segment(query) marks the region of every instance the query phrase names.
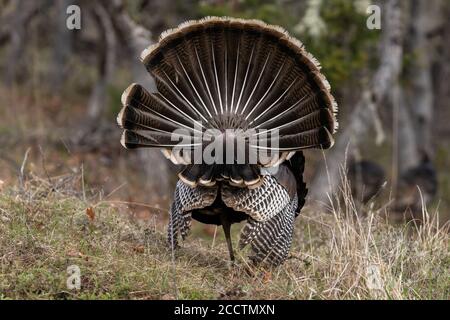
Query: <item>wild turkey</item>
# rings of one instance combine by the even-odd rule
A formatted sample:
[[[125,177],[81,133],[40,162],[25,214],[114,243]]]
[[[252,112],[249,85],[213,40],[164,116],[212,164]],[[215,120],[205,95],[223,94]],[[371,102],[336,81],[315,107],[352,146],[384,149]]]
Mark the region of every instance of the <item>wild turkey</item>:
[[[385,173],[382,167],[373,161],[363,159],[358,161],[351,159],[348,166],[348,178],[350,182],[352,195],[355,200],[366,204],[379,194],[385,182]]]
[[[150,93],[136,83],[126,89],[122,97],[123,108],[118,116],[118,123],[124,130],[121,141],[124,148],[161,147],[164,155],[174,163],[182,166],[176,186],[168,229],[168,241],[171,248],[176,248],[180,236],[184,239],[188,234],[192,218],[203,223],[223,226],[231,260],[234,260],[230,231],[231,224],[248,220],[241,233],[239,244],[241,248],[250,245],[252,252],[250,258],[254,263],[281,264],[288,257],[293,235],[294,220],[304,204],[307,191],[303,178],[304,158],[301,150],[309,148],[330,148],[333,143],[332,135],[338,126],[335,117],[337,106],[330,92],[329,84],[319,71],[319,64],[303,47],[299,41],[291,37],[282,28],[254,20],[209,17],[198,21],[189,21],[163,33],[157,43],[144,50],[140,58],[156,82],[158,92]],[[218,142],[219,147],[212,152],[213,161],[196,160],[197,151],[204,155],[212,142]],[[174,130],[178,135],[174,139]]]
[[[418,165],[405,171],[400,177],[398,184],[397,197],[395,208],[397,212],[405,213],[406,211],[410,210],[413,218],[418,218],[422,211],[422,203],[427,206],[434,199],[437,193],[438,185],[437,174],[433,164],[427,152],[421,151],[421,160]]]

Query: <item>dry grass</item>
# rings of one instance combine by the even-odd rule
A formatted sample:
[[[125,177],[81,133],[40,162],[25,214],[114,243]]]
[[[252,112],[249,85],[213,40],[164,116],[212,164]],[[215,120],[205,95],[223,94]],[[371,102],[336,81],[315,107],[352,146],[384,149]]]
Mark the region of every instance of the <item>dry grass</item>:
[[[249,268],[245,262],[244,253],[240,253],[237,265],[229,267],[224,242],[217,238],[215,247],[208,241],[192,237],[185,242],[183,248],[175,253],[175,260],[166,248],[163,228],[151,222],[141,223],[131,220],[126,205],[93,199],[84,201],[81,188],[77,192],[80,176],[63,176],[50,179],[30,179],[23,186],[10,187],[0,192],[0,299],[172,299],[176,298],[195,299],[237,298],[244,299],[450,299],[450,257],[448,232],[424,211],[424,220],[419,226],[414,224],[394,226],[381,219],[379,213],[369,209],[366,219],[357,216],[351,198],[345,197],[345,205],[329,214],[305,209],[298,220],[292,256],[283,267],[271,271]],[[81,268],[81,291],[67,290],[67,267],[75,264]],[[86,212],[87,207],[92,207],[93,211]]]

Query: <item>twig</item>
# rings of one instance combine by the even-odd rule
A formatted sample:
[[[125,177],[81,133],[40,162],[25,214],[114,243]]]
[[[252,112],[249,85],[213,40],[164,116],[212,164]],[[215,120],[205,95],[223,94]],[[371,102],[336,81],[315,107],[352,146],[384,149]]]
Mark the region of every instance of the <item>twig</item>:
[[[53,186],[50,176],[47,170],[46,165],[45,156],[42,148],[40,144],[39,146],[39,150],[41,155],[42,167],[45,174],[48,180],[49,184]]]
[[[161,208],[157,207],[142,203],[137,202],[133,202],[114,200],[110,200],[108,201],[102,201],[98,202],[93,206],[94,208],[102,204],[116,204],[129,205],[133,205],[145,207],[161,211],[169,212],[168,210]]]
[[[82,188],[83,202],[86,203],[86,197],[85,188],[84,171],[84,165],[82,162],[81,167],[81,174],[82,184]]]
[[[26,164],[28,157],[29,151],[30,153],[31,148],[28,148],[25,153],[20,170],[19,179],[20,188],[21,188],[23,192],[24,189],[24,172]]]
[[[214,234],[212,243],[211,248],[212,249],[214,248],[215,244],[216,237],[217,233],[217,226],[215,226]]]

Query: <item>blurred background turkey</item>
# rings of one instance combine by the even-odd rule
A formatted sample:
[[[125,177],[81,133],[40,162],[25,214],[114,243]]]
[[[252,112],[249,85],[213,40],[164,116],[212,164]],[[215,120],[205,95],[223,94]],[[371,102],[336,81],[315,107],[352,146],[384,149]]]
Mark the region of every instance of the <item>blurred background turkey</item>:
[[[348,179],[350,183],[351,191],[354,200],[366,204],[375,199],[381,192],[386,181],[386,177],[384,169],[380,165],[373,161],[367,160],[358,160],[351,159],[348,165]]]
[[[422,152],[421,157],[421,161],[418,165],[408,169],[401,175],[398,183],[397,198],[395,202],[395,211],[397,215],[397,220],[402,218],[411,219],[422,219],[423,210],[423,206],[428,207],[436,197],[438,192],[438,179],[436,170],[431,160],[426,152]]]
[[[449,220],[450,196],[450,129],[450,91],[447,81],[450,77],[450,2],[443,0],[436,0],[431,7],[426,0],[403,1],[329,0],[316,1],[216,0],[196,1],[126,0],[100,1],[0,0],[0,178],[4,189],[35,174],[51,178],[69,173],[83,173],[86,199],[100,194],[110,200],[130,202],[130,212],[141,219],[155,221],[163,229],[168,219],[167,210],[173,197],[177,168],[169,163],[158,150],[141,150],[126,153],[119,144],[121,130],[116,126],[115,118],[121,107],[120,96],[130,82],[140,83],[149,91],[154,91],[156,85],[139,60],[140,51],[156,41],[161,32],[182,22],[211,15],[259,19],[271,24],[280,25],[304,43],[305,47],[320,61],[340,108],[339,125],[335,145],[329,152],[307,151],[304,177],[309,189],[306,207],[328,211],[330,201],[341,189],[344,164],[349,162],[348,175],[355,200],[373,204],[373,210],[385,210],[422,212],[419,188],[431,214],[438,209],[441,221]],[[367,28],[367,18],[374,12],[365,12],[371,3],[380,6],[382,14],[381,29]],[[194,232],[209,239],[216,234],[214,227],[194,226]],[[345,158],[357,148],[362,156],[357,161]],[[419,150],[428,150],[429,159],[424,159]],[[81,25],[77,29],[77,13]]]

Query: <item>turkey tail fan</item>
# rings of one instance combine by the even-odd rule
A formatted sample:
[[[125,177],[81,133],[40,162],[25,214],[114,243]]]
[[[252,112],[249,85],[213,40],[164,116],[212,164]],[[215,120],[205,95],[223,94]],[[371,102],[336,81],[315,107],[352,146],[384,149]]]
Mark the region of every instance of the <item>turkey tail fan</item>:
[[[260,21],[229,18],[208,17],[197,21],[188,21],[162,34],[158,42],[142,52],[141,59],[146,68],[155,79],[158,93],[150,93],[135,83],[125,91],[122,100],[124,107],[118,117],[119,124],[126,130],[122,139],[125,147],[159,147],[171,149],[176,143],[169,139],[169,132],[182,128],[188,137],[210,129],[217,129],[222,132],[227,129],[235,129],[279,132],[279,147],[268,145],[266,149],[277,153],[313,148],[330,148],[334,142],[332,136],[337,128],[337,105],[330,91],[330,85],[321,73],[318,61],[305,50],[302,43],[289,35],[284,29]],[[193,139],[187,146],[201,145],[201,141]],[[273,164],[280,161],[268,161]],[[190,177],[190,168],[186,174]],[[205,181],[209,182],[208,174]]]

